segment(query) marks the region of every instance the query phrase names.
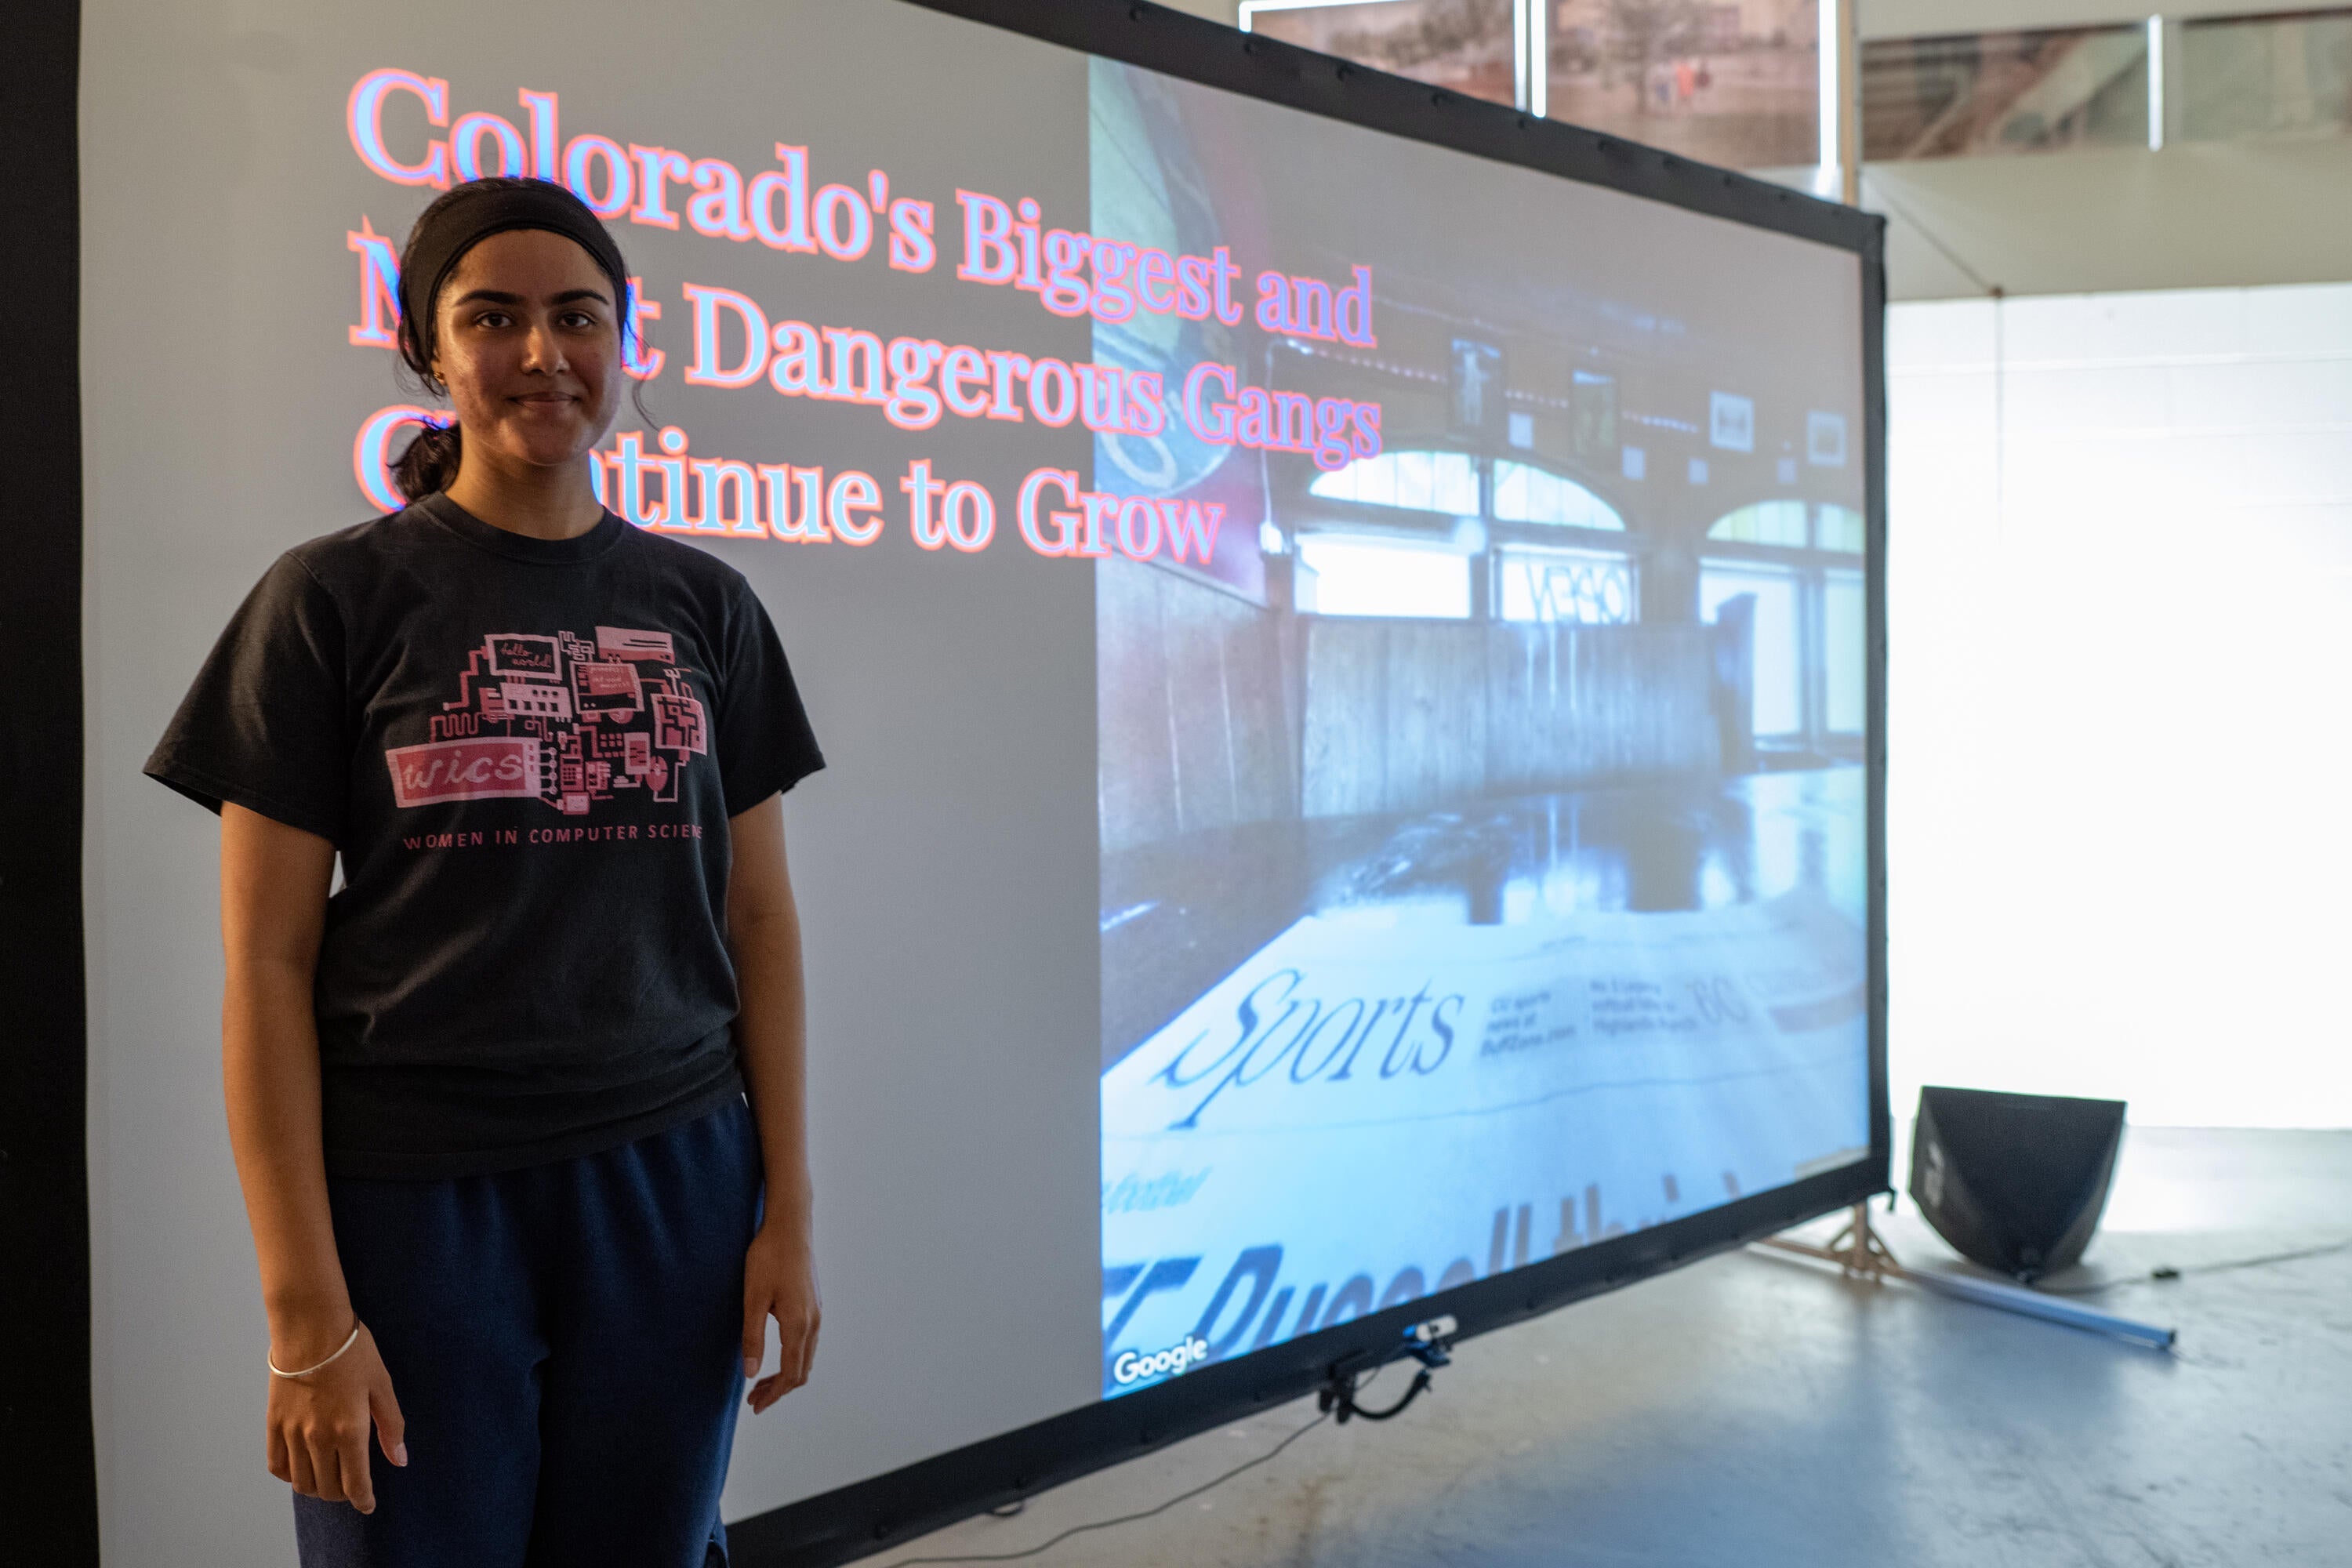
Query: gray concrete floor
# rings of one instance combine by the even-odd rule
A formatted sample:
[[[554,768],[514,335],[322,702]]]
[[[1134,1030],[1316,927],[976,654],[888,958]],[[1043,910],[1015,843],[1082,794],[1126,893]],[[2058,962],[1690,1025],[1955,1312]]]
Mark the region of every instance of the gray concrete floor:
[[[1749,1249],[1465,1342],[1423,1402],[1387,1426],[1323,1425],[1276,1459],[1157,1518],[1076,1537],[1035,1560],[1050,1568],[1384,1568],[1650,1565],[1960,1568],[2352,1564],[2352,1253],[2132,1285],[2089,1299],[2123,1314],[2179,1328],[2179,1351],[2168,1354],[1900,1287],[1852,1283],[1825,1268]],[[2129,1135],[2105,1226],[2081,1268],[2053,1285],[2128,1279],[2163,1263],[2187,1268],[2352,1237],[2352,1134],[2134,1129]],[[1013,1519],[975,1518],[868,1561],[1020,1552],[1074,1524],[1150,1507],[1258,1454],[1315,1416],[1305,1400],[1044,1494]],[[1963,1268],[1906,1201],[1883,1226],[1906,1264]],[[1373,1402],[1403,1381],[1391,1370]]]

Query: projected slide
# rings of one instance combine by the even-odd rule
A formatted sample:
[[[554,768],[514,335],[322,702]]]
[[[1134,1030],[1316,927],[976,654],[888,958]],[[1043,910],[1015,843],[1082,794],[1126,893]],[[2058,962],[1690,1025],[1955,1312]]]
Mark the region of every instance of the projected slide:
[[[1860,408],[1852,272],[1732,229],[1564,186],[1523,211],[1512,175],[1456,161],[1418,181],[1427,152],[1100,61],[1090,74],[1092,227],[1151,254],[1272,257],[1241,320],[1142,314],[1094,326],[1094,360],[1160,378],[1174,408],[1163,433],[1097,436],[1097,485],[1223,515],[1213,552],[1129,552],[1096,566],[1101,864],[1103,1393],[1108,1395],[1859,1159],[1868,1144]]]
[[[811,1383],[736,1436],[730,1519],[902,1476],[905,1496],[958,1499],[997,1464],[908,1471],[1016,1432],[1032,1476],[1219,1418],[1236,1388],[1300,1391],[1326,1357],[1395,1345],[1364,1319],[1563,1258],[1539,1279],[1455,1302],[1468,1333],[1520,1302],[1645,1274],[1717,1229],[1700,1214],[1829,1171],[1806,1201],[1872,1178],[1864,288],[1867,229],[1625,150],[1574,154],[1655,200],[1184,80],[1253,82],[1440,137],[1510,116],[1408,89],[1150,7],[1072,4],[1002,12],[1159,63],[1158,71],[898,0],[683,0],[651,25],[643,7],[433,1],[368,12],[259,0],[237,29],[191,28],[154,0],[112,0],[83,40],[85,462],[89,475],[93,757],[142,757],[234,606],[284,550],[402,507],[387,466],[441,405],[397,369],[402,242],[441,191],[482,174],[558,181],[602,216],[628,262],[628,397],[586,467],[614,513],[740,571],[776,626],[828,763],[784,802],[806,962],[810,1147],[826,1337]],[[674,815],[677,761],[729,733],[722,668],[695,704],[662,675],[677,621],[499,603],[473,679],[443,658],[425,705],[385,716],[404,854],[609,853],[594,824],[614,790]],[[108,974],[204,973],[215,963],[213,826],[131,775],[101,781],[108,886],[138,889]],[[226,1258],[246,1246],[232,1190],[216,1184],[154,1209],[154,1237]],[[108,1011],[146,1041],[204,1036],[204,987],[124,984]],[[1702,215],[1668,196],[1763,213],[1836,244]],[[218,1139],[193,1099],[140,1135]],[[190,333],[185,301],[268,330]]]

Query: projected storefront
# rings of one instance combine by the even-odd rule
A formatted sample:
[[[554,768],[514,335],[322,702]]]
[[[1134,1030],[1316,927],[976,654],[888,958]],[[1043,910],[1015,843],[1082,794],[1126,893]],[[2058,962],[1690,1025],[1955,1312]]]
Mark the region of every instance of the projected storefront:
[[[1216,563],[1108,561],[1097,568],[1102,902],[1104,1393],[1108,1395],[1851,1162],[1866,1144],[1861,519],[1857,393],[1761,363],[1745,323],[1709,313],[1665,260],[1647,281],[1580,278],[1575,260],[1435,224],[1383,234],[1373,347],[1281,331],[1235,332],[1235,357],[1268,389],[1381,405],[1382,450],[1330,463],[1304,453],[1215,453],[1200,465],[1106,440],[1097,464],[1172,496],[1216,494],[1230,514]],[[1240,159],[1252,127],[1209,95],[1097,62],[1093,72],[1097,214],[1156,220],[1197,249],[1280,213],[1270,239],[1339,275],[1370,237],[1378,169]],[[1152,346],[1097,327],[1097,349],[1145,357]]]

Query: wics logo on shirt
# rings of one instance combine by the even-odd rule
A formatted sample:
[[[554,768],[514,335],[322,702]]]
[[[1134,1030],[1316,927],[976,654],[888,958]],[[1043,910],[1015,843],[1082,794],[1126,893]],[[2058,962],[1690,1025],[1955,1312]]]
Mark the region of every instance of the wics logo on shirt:
[[[432,741],[386,751],[397,805],[405,808],[485,798],[538,798],[567,816],[586,816],[593,803],[642,790],[651,801],[677,802],[687,755],[707,753],[709,735],[704,709],[666,632],[597,626],[593,641],[571,634],[491,633],[468,653],[456,699],[430,720]]]

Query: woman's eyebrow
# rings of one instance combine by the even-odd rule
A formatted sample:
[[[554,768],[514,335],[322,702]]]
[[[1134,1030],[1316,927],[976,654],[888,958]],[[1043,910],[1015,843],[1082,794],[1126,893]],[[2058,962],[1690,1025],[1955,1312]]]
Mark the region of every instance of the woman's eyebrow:
[[[456,304],[462,305],[477,301],[510,305],[525,303],[525,297],[513,292],[477,288],[457,298]],[[610,305],[610,297],[601,290],[591,288],[579,288],[560,292],[550,299],[550,304],[563,304],[585,299]]]

